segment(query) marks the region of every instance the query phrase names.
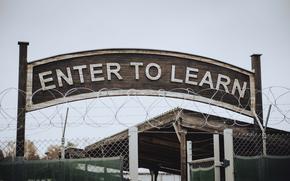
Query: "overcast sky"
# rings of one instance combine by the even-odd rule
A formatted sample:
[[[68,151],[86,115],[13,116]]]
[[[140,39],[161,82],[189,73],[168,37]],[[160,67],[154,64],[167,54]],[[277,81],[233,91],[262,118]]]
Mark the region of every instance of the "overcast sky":
[[[282,85],[290,87],[290,82],[287,78],[290,61],[290,1],[286,0],[267,1],[263,0],[246,0],[242,1],[222,0],[218,1],[208,0],[197,1],[193,0],[187,1],[150,0],[142,1],[134,0],[112,1],[108,0],[102,1],[64,1],[52,0],[46,1],[28,0],[22,1],[0,0],[0,19],[1,27],[0,32],[1,84],[1,89],[17,86],[18,54],[18,41],[26,41],[30,42],[28,57],[29,61],[59,54],[85,50],[108,48],[146,48],[178,51],[205,56],[218,59],[250,70],[250,55],[254,53],[262,53],[262,63],[263,83],[264,87],[276,85]]]
[[[110,48],[145,48],[178,51],[214,58],[250,70],[251,66],[250,55],[254,53],[262,53],[262,75],[263,87],[276,86],[284,86],[290,88],[289,72],[290,62],[290,0],[277,0],[273,1],[263,0],[245,0],[241,1],[229,0],[187,0],[178,0],[173,1],[169,0],[124,0],[120,1],[104,0],[77,1],[73,0],[69,1],[50,0],[45,1],[31,0],[20,1],[10,0],[0,0],[0,59],[1,63],[0,70],[0,91],[12,87],[18,88],[18,41],[29,41],[28,62],[38,59],[60,54],[86,50]],[[16,107],[16,100],[10,100]]]

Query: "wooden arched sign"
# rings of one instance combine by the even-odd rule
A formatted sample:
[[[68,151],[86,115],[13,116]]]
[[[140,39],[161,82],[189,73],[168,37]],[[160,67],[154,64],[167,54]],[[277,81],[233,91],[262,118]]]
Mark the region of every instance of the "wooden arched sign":
[[[98,50],[75,53],[56,56],[28,63],[27,76],[27,99],[26,110],[31,111],[66,102],[96,97],[111,96],[120,96],[129,95],[162,96],[193,100],[215,105],[251,116],[251,95],[253,95],[255,90],[253,82],[255,76],[252,72],[209,58],[181,53],[165,51],[138,49],[109,49],[105,50]]]
[[[253,117],[254,111],[257,107],[256,101],[257,97],[256,90],[260,82],[257,78],[257,74],[223,62],[209,58],[188,54],[175,52],[143,49],[113,49],[97,50],[73,53],[55,56],[27,63],[27,49],[28,43],[24,42],[19,42],[20,47],[19,90],[26,90],[26,97],[20,96],[18,102],[17,145],[18,149],[17,156],[23,155],[24,151],[25,112],[32,111],[43,108],[67,102],[97,97],[112,96],[137,95],[144,96],[163,96],[182,99],[192,100],[214,105],[244,114]]]

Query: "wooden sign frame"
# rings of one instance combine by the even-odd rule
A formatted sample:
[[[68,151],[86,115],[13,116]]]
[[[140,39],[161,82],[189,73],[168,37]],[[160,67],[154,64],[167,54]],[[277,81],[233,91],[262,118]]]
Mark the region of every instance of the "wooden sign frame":
[[[208,58],[195,55],[166,51],[138,49],[109,49],[105,50],[97,50],[61,55],[48,58],[28,63],[27,72],[27,91],[26,110],[31,111],[63,103],[97,97],[134,95],[145,96],[160,96],[183,99],[192,100],[201,102],[221,107],[247,115],[252,116],[252,108],[254,100],[250,98],[255,94],[254,73],[223,62]],[[242,89],[246,98],[238,97]],[[74,93],[75,89],[78,89],[78,93]],[[227,81],[231,81],[226,87]],[[138,76],[136,73],[138,67]]]
[[[254,118],[256,113],[262,118],[262,103],[261,84],[260,55],[252,55],[252,72],[211,58],[177,52],[145,49],[110,49],[86,51],[55,56],[27,63],[27,50],[28,42],[18,42],[20,47],[19,60],[19,90],[26,90],[25,98],[20,91],[18,97],[17,137],[16,146],[16,156],[24,156],[25,126],[25,113],[28,112],[68,102],[92,98],[115,96],[125,96],[129,95],[140,96],[160,96],[197,101],[231,110]]]

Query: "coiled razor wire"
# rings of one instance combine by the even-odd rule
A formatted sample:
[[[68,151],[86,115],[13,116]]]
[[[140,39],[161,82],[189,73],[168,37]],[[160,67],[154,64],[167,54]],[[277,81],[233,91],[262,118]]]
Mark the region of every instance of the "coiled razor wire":
[[[152,127],[160,128],[153,125],[148,121],[154,119],[162,113],[173,110],[175,117],[175,121],[177,121],[183,109],[193,110],[192,114],[202,114],[204,122],[200,127],[208,126],[215,127],[208,122],[209,114],[227,117],[233,120],[232,126],[247,126],[253,122],[245,121],[242,125],[240,121],[249,120],[248,118],[239,116],[237,113],[212,105],[211,102],[208,104],[185,100],[186,94],[198,96],[203,92],[195,92],[190,89],[171,89],[172,92],[184,92],[184,99],[167,98],[165,90],[158,90],[158,96],[152,97],[148,97],[136,95],[133,90],[127,90],[127,95],[120,97],[98,97],[75,102],[69,102],[51,107],[26,113],[26,130],[48,130],[54,128],[60,128],[63,126],[66,108],[68,107],[70,111],[67,127],[77,127],[81,125],[92,127],[104,127],[118,125],[127,128],[138,122],[146,121]],[[263,89],[264,113],[268,110],[269,105],[272,105],[271,115],[269,121],[269,126],[278,126],[284,124],[290,124],[290,88],[273,86]],[[14,88],[9,88],[0,92],[0,131],[3,135],[5,131],[16,131],[17,110],[16,101],[11,103],[11,97],[16,98],[19,92],[25,97],[25,92]],[[55,97],[61,94],[64,98],[68,97],[78,91],[84,90],[94,92],[93,90],[86,88],[74,88],[63,94],[57,90],[51,90],[50,94]],[[97,92],[97,95],[106,95],[111,90],[104,88]],[[239,107],[242,107],[239,97],[234,97]],[[216,100],[216,95],[218,91],[216,91],[211,98],[211,100]],[[220,99],[221,102],[226,94],[225,91]],[[34,96],[39,91],[35,91],[32,96]]]

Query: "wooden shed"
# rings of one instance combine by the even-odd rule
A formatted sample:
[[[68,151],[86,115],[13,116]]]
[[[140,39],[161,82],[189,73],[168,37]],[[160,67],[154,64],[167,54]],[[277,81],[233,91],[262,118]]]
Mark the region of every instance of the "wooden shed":
[[[160,171],[179,175],[186,174],[186,166],[187,162],[186,157],[186,141],[192,141],[192,160],[213,157],[213,133],[223,134],[224,129],[228,128],[233,129],[233,134],[243,134],[257,132],[258,128],[253,124],[246,123],[231,119],[216,116],[179,108],[177,108],[137,125],[138,131],[138,148],[139,168],[146,168],[153,172],[157,173]],[[106,149],[111,152],[110,156],[117,156],[118,150],[123,149],[128,149],[128,130],[125,130],[86,147],[85,151],[93,157],[101,157],[101,155],[96,154],[98,149]],[[128,155],[122,155],[124,158],[124,170],[128,170]],[[268,133],[284,133],[283,131],[272,129],[267,129]],[[123,143],[124,147],[114,147],[116,142]],[[223,137],[220,135],[220,141],[223,146]],[[222,158],[223,148],[221,145],[221,160]]]

